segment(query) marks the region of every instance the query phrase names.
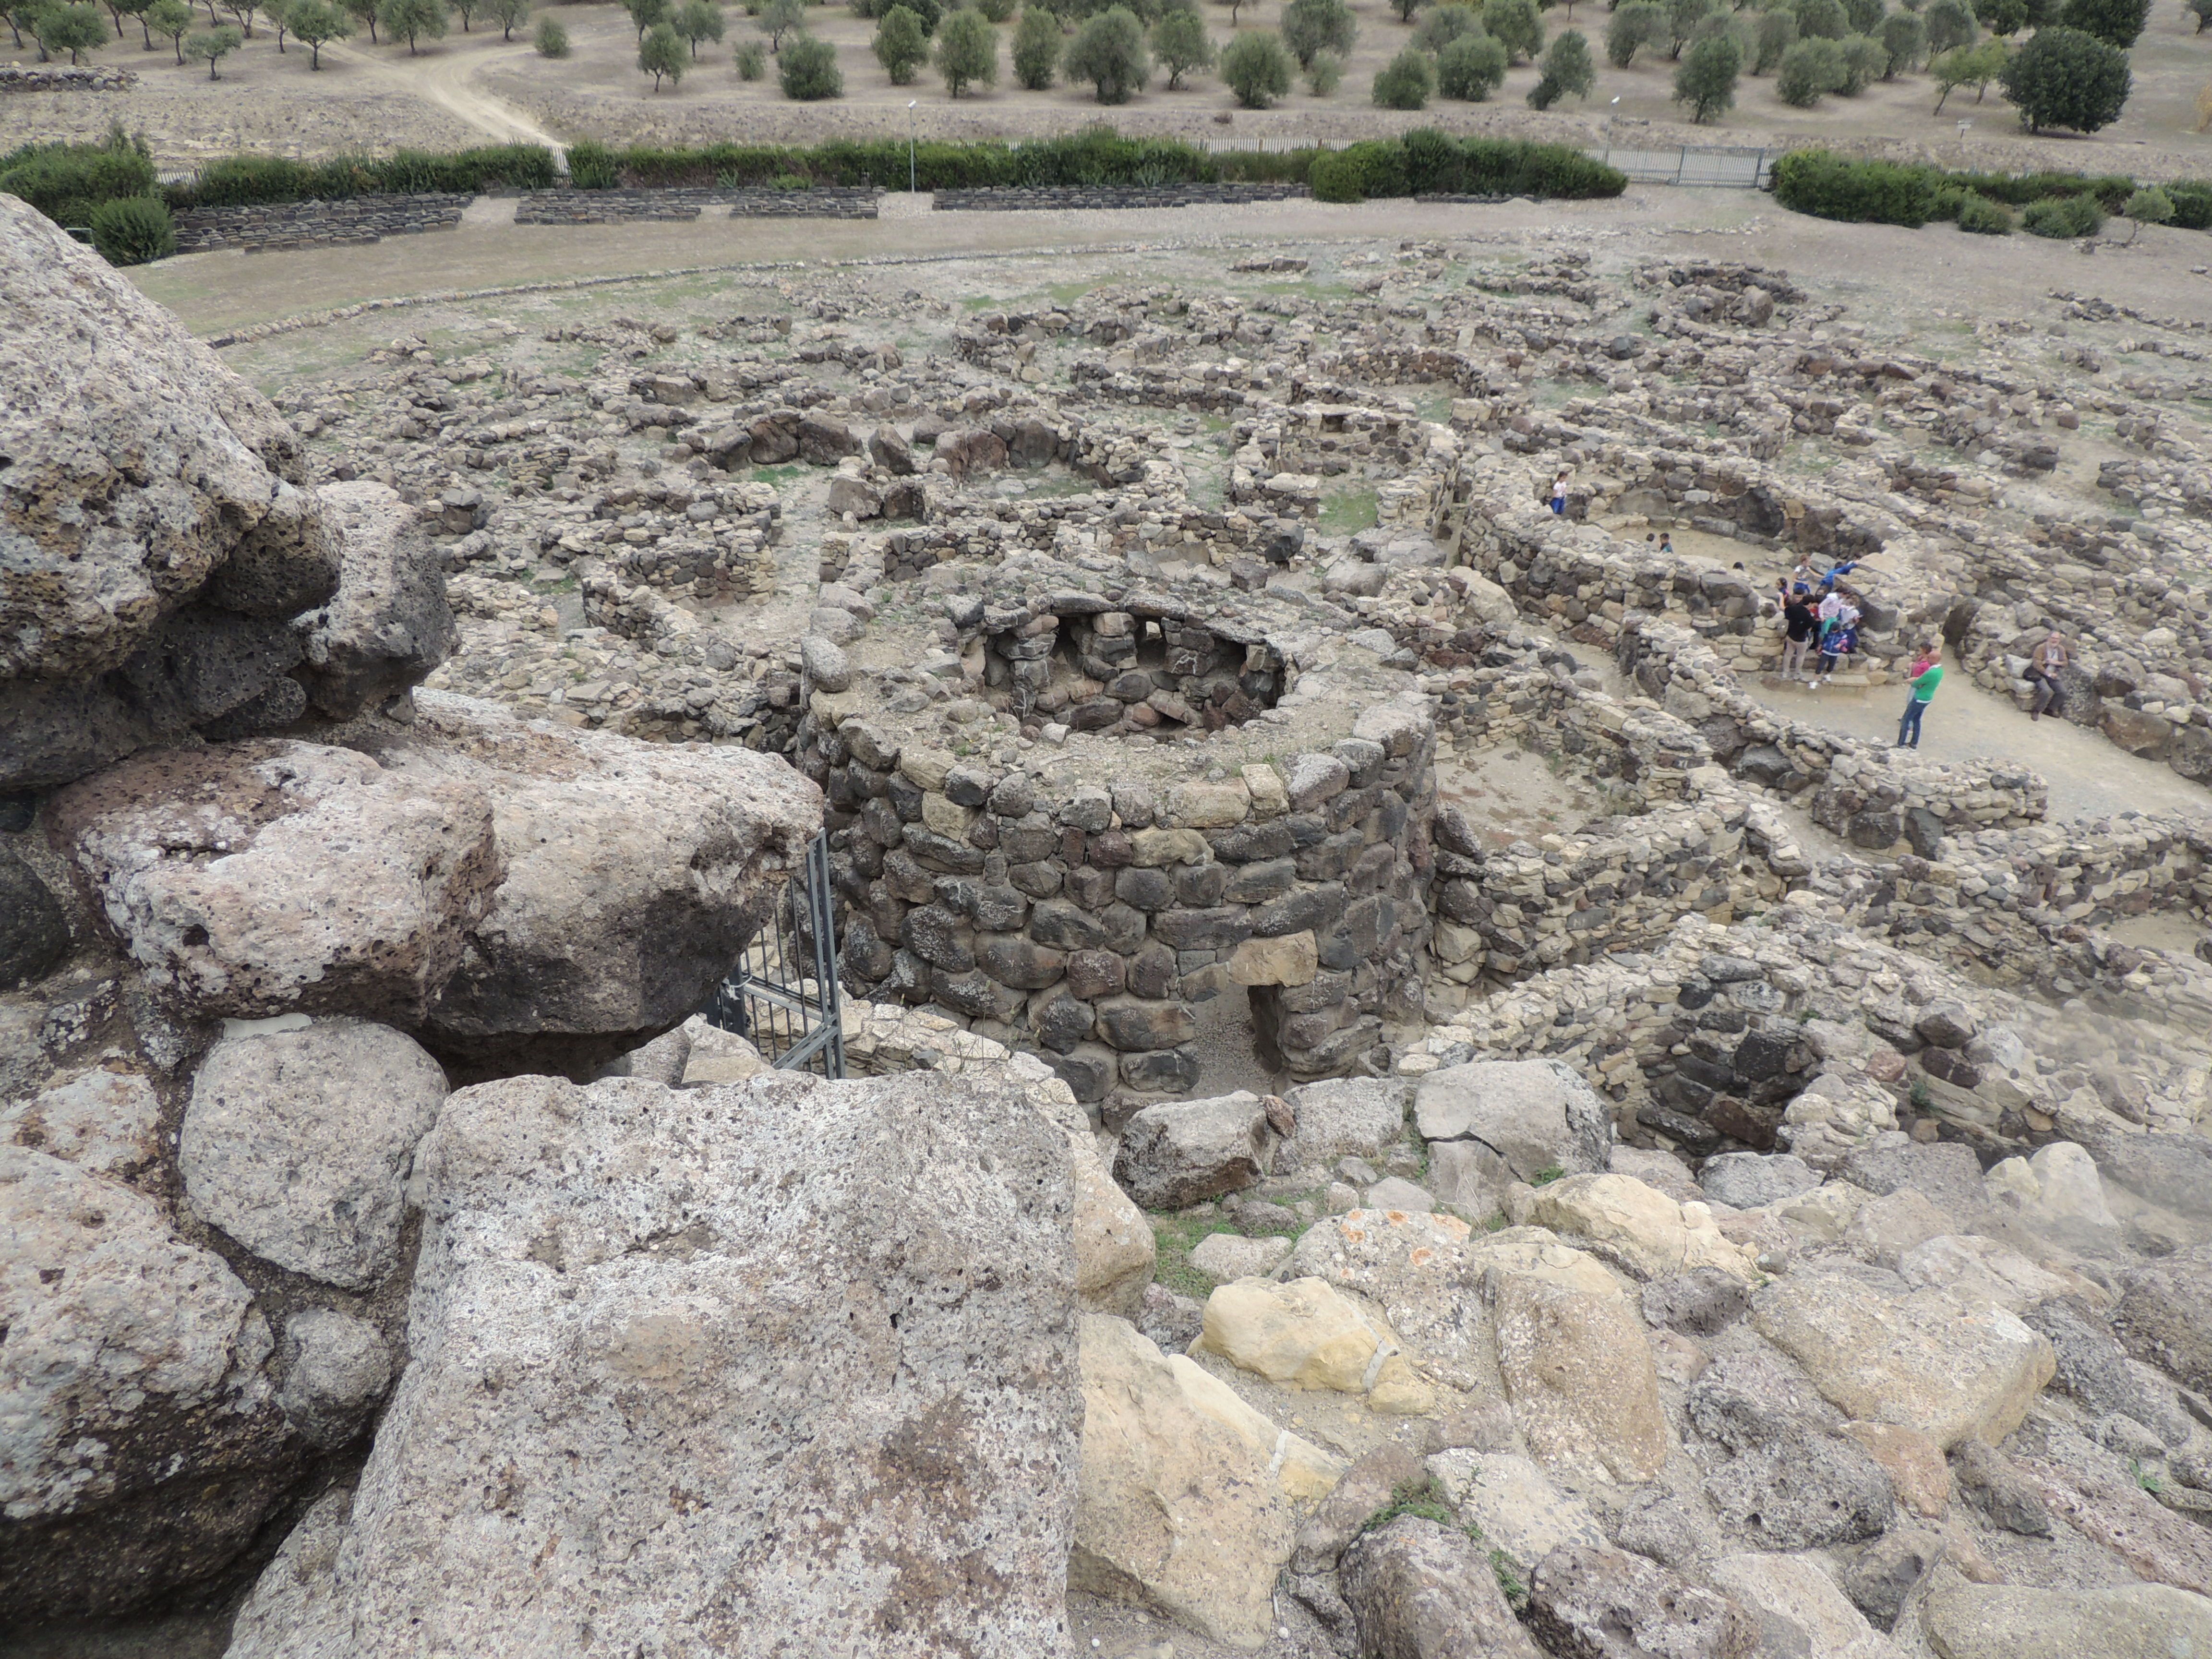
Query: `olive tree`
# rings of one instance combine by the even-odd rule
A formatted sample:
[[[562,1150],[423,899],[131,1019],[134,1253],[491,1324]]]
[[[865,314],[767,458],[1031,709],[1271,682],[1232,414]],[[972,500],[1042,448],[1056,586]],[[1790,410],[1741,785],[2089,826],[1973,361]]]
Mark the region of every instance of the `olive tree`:
[[[1152,53],[1156,63],[1168,72],[1168,89],[1178,89],[1184,74],[1214,67],[1217,54],[1199,12],[1188,5],[1174,5],[1166,9],[1151,30]]]
[[[1732,33],[1716,33],[1697,41],[1690,46],[1674,75],[1674,100],[1688,106],[1694,124],[1705,125],[1732,107],[1742,61],[1741,45]]]
[[[1251,35],[1238,34],[1220,53],[1219,76],[1245,108],[1266,109],[1289,93],[1293,60],[1278,35],[1270,32],[1256,32]]]
[[[1095,88],[1097,102],[1110,105],[1124,104],[1146,84],[1151,66],[1143,25],[1127,5],[1115,4],[1088,19],[1067,45],[1063,58],[1063,73],[1069,82],[1090,82]]]
[[[980,11],[971,7],[952,12],[943,19],[937,33],[935,64],[951,98],[957,99],[967,87],[994,85],[998,71],[998,33]]]

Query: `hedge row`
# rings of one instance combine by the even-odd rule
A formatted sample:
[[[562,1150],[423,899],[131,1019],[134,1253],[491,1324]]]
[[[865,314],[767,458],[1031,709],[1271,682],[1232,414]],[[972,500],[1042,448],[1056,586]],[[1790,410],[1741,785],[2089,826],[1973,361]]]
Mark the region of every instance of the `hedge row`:
[[[64,228],[87,228],[97,207],[108,201],[155,194],[157,173],[146,153],[125,138],[88,144],[30,144],[0,155],[0,191],[13,194]]]
[[[1626,174],[1565,145],[1486,138],[1457,139],[1437,129],[1424,128],[1392,140],[1363,141],[1314,156],[1309,178],[1316,197],[1326,202],[1351,203],[1370,198],[1449,194],[1564,198],[1607,198],[1620,195],[1626,186]]]
[[[370,194],[479,193],[494,187],[518,190],[548,189],[559,182],[553,155],[541,145],[511,144],[443,153],[404,150],[383,158],[342,157],[325,161],[304,161],[271,156],[239,155],[208,164],[193,184],[170,186],[166,193],[175,208],[276,204],[311,199],[340,199]]]
[[[1778,159],[1772,170],[1773,192],[1782,205],[1806,215],[1849,222],[1888,223],[1917,228],[1934,220],[1955,220],[1962,206],[1978,199],[2019,207],[2056,198],[2092,198],[2103,212],[2118,212],[2139,185],[2126,176],[2045,173],[2016,175],[1954,172],[1923,165],[1852,160],[1823,149],[1794,150]],[[2196,229],[2212,229],[2212,181],[2185,181],[2161,185],[2174,203],[2176,226]]]

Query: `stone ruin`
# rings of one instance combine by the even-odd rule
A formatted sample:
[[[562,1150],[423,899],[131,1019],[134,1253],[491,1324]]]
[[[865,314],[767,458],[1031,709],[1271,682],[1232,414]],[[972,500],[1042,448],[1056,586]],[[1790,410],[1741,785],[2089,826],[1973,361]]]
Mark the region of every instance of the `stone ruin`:
[[[1249,261],[1212,285],[1170,276],[972,313],[871,274],[823,272],[693,325],[621,318],[392,346],[264,403],[103,269],[9,207],[0,258],[44,307],[9,333],[7,633],[0,1139],[3,1620],[102,1631],[148,1610],[207,1609],[236,1656],[563,1650],[580,1627],[623,1651],[1060,1654],[1165,1638],[1206,1652],[1899,1656],[2212,1651],[2212,1187],[2206,962],[2136,929],[2206,922],[2212,846],[2201,811],[2063,818],[2032,763],[1906,755],[1796,714],[1773,692],[1772,578],[1797,561],[1856,560],[1864,643],[1840,685],[1893,688],[1913,646],[1940,635],[1975,684],[2026,706],[2025,650],[2052,624],[2076,642],[2065,719],[2191,784],[2212,777],[2204,482],[2192,329],[2064,295],[2055,326],[1982,321],[1956,362],[1899,353],[1773,269],[1566,250],[1487,261],[1442,242]],[[820,826],[829,833],[851,1082],[789,1075],[696,1014]],[[2124,447],[2087,511],[2052,477],[2084,422]]]

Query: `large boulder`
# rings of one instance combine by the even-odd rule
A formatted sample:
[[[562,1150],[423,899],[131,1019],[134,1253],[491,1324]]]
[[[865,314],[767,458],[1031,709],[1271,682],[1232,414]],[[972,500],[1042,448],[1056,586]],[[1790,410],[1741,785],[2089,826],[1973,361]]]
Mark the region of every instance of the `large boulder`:
[[[434,1124],[446,1093],[446,1077],[435,1060],[404,1034],[366,1022],[329,1018],[296,1029],[231,1037],[217,1043],[197,1073],[179,1144],[178,1164],[190,1205],[201,1218],[276,1266],[349,1290],[369,1290],[387,1276],[398,1263],[403,1215],[403,1182],[416,1145]]]
[[[1614,1174],[1584,1174],[1550,1182],[1536,1192],[1528,1217],[1531,1224],[1583,1242],[1643,1281],[1665,1279],[1705,1268],[1717,1268],[1745,1281],[1758,1276],[1751,1254],[1723,1236],[1705,1204],[1682,1205],[1633,1177]]]
[[[1561,1545],[1538,1564],[1529,1583],[1528,1625],[1550,1653],[1560,1659],[1642,1659],[1644,1655],[1665,1655],[1669,1659],[1752,1659],[1759,1653],[1757,1626],[1732,1600],[1691,1583],[1653,1561],[1604,1545]]]
[[[1759,1291],[1753,1298],[1750,1321],[1761,1334],[1797,1360],[1825,1397],[1852,1419],[1893,1424],[1918,1431],[1948,1452],[1970,1436],[1995,1445],[2017,1428],[2056,1367],[2051,1343],[2010,1314],[1986,1304],[1970,1305],[1933,1288],[1891,1297],[1863,1279],[1838,1270],[1794,1273]]]
[[[2160,1369],[2194,1389],[2212,1393],[2212,1245],[2203,1245],[2124,1274],[2123,1293],[2112,1316],[2112,1329],[2130,1354]]]
[[[2094,1589],[2046,1589],[1954,1582],[1931,1589],[1923,1604],[1923,1620],[1930,1648],[1942,1659],[2165,1659],[2212,1651],[2212,1599],[2163,1585],[2136,1584]]]
[[[1327,1453],[1273,1424],[1186,1356],[1166,1356],[1125,1322],[1103,1316],[1082,1316],[1083,1408],[1081,1489],[1066,1575],[1069,1587],[1154,1607],[1209,1637],[1240,1648],[1261,1647],[1273,1633],[1274,1581],[1293,1552],[1298,1501],[1319,1499],[1333,1486],[1343,1466]]]
[[[1491,1274],[1498,1367],[1521,1432],[1537,1458],[1553,1469],[1634,1484],[1655,1478],[1666,1462],[1672,1438],[1659,1393],[1656,1361],[1641,1321],[1625,1297],[1615,1291],[1591,1291],[1533,1273],[1501,1271]]]
[[[595,1064],[681,1022],[702,1003],[763,920],[820,823],[821,792],[785,761],[738,747],[664,744],[525,722],[496,705],[443,693],[417,693],[412,727],[364,726],[345,739],[408,781],[471,787],[489,800],[504,874],[489,910],[473,927],[459,968],[436,993],[423,1037],[432,1049],[489,1067]]]
[[[272,1566],[255,1600],[288,1603],[290,1617],[242,1619],[232,1659],[343,1652],[355,1659],[451,1650],[498,1659],[573,1650],[583,1628],[610,1651],[744,1652],[767,1632],[804,1632],[806,1651],[828,1656],[958,1650],[988,1659],[1070,1655],[1063,1601],[1084,1407],[1078,1374],[1067,1152],[1060,1133],[1018,1091],[922,1074],[834,1085],[785,1074],[723,1088],[676,1091],[637,1079],[513,1079],[457,1092],[417,1155],[426,1223],[410,1312],[410,1363],[382,1421],[342,1537]]]
[[[352,750],[277,739],[163,750],[137,756],[58,793],[48,808],[49,830],[99,914],[161,1000],[187,1018],[260,1018],[292,1012],[349,1013],[413,1026],[461,962],[468,934],[488,914],[502,872],[489,799],[470,781],[405,774]]]
[[[1287,1098],[1296,1128],[1275,1152],[1274,1169],[1284,1174],[1332,1164],[1346,1157],[1376,1158],[1401,1139],[1404,1127],[1407,1091],[1402,1082],[1376,1079],[1334,1079],[1308,1084],[1292,1091]]]
[[[302,654],[289,619],[331,594],[339,562],[314,495],[303,489],[298,444],[270,405],[98,257],[19,201],[0,198],[0,789],[53,787],[145,744],[260,707],[272,720],[295,717],[305,702],[288,673]]]
[[[1587,1083],[1563,1062],[1549,1060],[1480,1061],[1431,1071],[1418,1084],[1413,1104],[1416,1128],[1429,1146],[1439,1197],[1479,1215],[1495,1212],[1509,1184],[1543,1176],[1605,1171],[1613,1144],[1613,1114]]]
[[[246,1549],[298,1471],[300,1448],[288,1431],[264,1368],[274,1341],[248,1291],[218,1256],[179,1239],[156,1202],[133,1189],[41,1152],[0,1145],[0,1628],[52,1619],[118,1614],[222,1568]]]
[[[341,562],[337,587],[328,601],[301,619],[306,656],[299,673],[313,708],[328,715],[347,716],[421,682],[450,655],[459,642],[458,629],[449,606],[441,564],[416,511],[385,484],[362,481],[327,484],[316,492],[325,521],[336,533]]]
[[[1125,1125],[1114,1164],[1114,1176],[1139,1206],[1150,1210],[1181,1209],[1254,1184],[1264,1176],[1276,1140],[1260,1097],[1242,1090],[1225,1097],[1149,1105],[1134,1114]]]

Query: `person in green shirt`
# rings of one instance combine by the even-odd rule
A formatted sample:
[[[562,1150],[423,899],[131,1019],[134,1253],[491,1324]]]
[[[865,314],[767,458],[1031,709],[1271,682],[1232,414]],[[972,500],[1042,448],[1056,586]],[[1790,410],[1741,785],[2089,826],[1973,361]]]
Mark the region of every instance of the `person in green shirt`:
[[[1910,696],[1901,720],[1897,746],[1917,749],[1921,733],[1922,721],[1927,708],[1945,673],[1941,663],[1941,645],[1929,646],[1912,665]]]

